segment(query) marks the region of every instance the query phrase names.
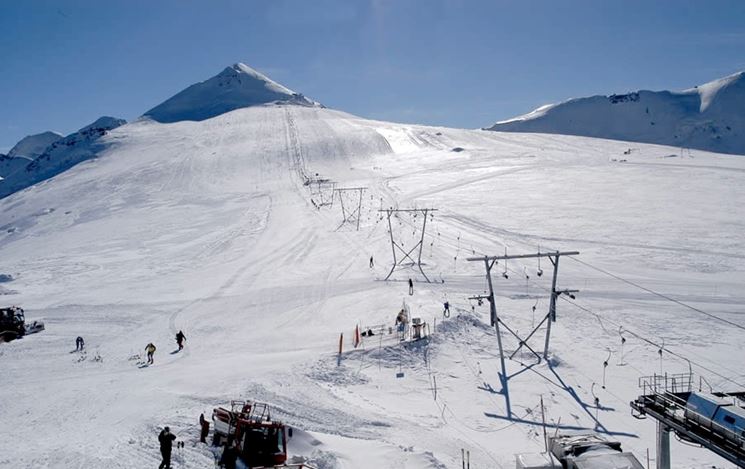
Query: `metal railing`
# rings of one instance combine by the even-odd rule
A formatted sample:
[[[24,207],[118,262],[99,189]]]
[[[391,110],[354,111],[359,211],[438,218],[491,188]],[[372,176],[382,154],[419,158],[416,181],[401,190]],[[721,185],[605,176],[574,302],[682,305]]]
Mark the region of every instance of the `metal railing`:
[[[723,451],[741,461],[745,454],[745,428],[737,424],[737,420],[729,426],[711,419],[717,414],[711,416],[703,414],[687,405],[689,396],[695,391],[693,384],[695,380],[692,373],[666,374],[647,376],[639,379],[639,387],[643,390],[643,394],[631,405],[642,414],[647,413],[664,424],[670,426],[682,438],[705,446],[719,453]],[[733,399],[733,405],[737,406],[734,396],[720,395]]]

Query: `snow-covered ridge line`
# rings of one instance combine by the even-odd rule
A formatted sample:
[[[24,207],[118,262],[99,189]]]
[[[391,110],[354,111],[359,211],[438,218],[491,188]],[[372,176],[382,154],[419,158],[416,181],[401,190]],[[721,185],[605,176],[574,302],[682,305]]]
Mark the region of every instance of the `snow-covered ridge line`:
[[[188,120],[193,121],[202,121],[240,108],[277,103],[307,106],[321,106],[320,104],[272,80],[266,76],[242,63],[236,63],[210,79],[190,86],[162,103],[146,112],[143,117],[148,117],[158,122],[169,123]]]
[[[31,161],[25,158],[0,159],[0,170],[7,169],[7,176],[0,173],[4,178],[0,183],[0,199],[39,182],[53,177],[81,162],[96,156],[102,148],[99,144],[98,140],[109,131],[126,123],[123,119],[104,116],[94,122],[63,138],[58,139],[52,143],[40,154]]]
[[[41,155],[48,146],[57,141],[63,138],[63,135],[51,131],[42,132],[42,133],[26,136],[21,140],[9,151],[7,156],[12,157],[20,157],[32,160]]]
[[[689,89],[676,92],[643,90],[622,94],[601,95],[567,100],[561,103],[542,106],[527,114],[496,123],[487,129],[495,131],[552,133],[593,137],[687,147],[732,154],[745,154],[745,72],[741,72]]]

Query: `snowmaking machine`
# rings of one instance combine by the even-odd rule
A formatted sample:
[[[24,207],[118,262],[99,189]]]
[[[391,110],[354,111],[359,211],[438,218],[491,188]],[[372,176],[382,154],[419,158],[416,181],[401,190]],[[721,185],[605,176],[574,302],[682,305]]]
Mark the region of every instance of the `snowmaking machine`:
[[[15,306],[0,308],[0,341],[8,342],[22,337],[25,335],[35,333],[44,330],[44,323],[40,321],[35,321],[26,325],[24,311],[22,308]]]
[[[220,407],[213,409],[212,419],[214,423],[213,446],[235,446],[241,459],[250,469],[269,468],[294,468],[298,469],[311,467],[303,464],[287,464],[287,439],[292,436],[292,429],[287,427],[280,421],[272,420],[269,404],[251,401],[231,401],[231,409]]]

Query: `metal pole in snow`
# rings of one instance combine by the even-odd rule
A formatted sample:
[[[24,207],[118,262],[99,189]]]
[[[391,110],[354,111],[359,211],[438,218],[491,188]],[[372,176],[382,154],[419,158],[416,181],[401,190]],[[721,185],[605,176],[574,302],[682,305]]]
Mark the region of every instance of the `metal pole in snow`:
[[[339,346],[338,355],[337,366],[340,366],[342,354],[343,342],[343,333],[344,332],[340,333]]]
[[[396,246],[393,235],[392,230],[391,218],[392,212],[391,210],[386,210],[387,214],[387,218],[389,227],[389,232],[391,241],[393,260],[393,265],[390,272],[388,274],[385,279],[387,281],[395,269],[398,263],[396,256],[395,246]]]
[[[544,439],[544,444],[546,452],[548,453],[548,443],[546,430],[546,426],[544,409],[544,405],[542,395],[540,397],[541,413],[543,429]]]
[[[554,262],[549,256],[554,266],[549,311],[549,318],[547,322],[547,327],[544,351],[544,359],[548,360],[548,353],[551,329],[551,325],[555,320],[555,316],[556,300],[557,296],[556,287],[558,272],[558,267],[560,256],[557,255]]]
[[[511,418],[511,407],[508,386],[508,380],[503,349],[499,324],[499,319],[497,315],[493,286],[491,276],[491,269],[495,263],[494,261],[490,266],[489,259],[485,256],[483,259],[485,264],[487,280],[488,280],[490,309],[492,325],[495,327],[500,355],[501,371],[500,379],[502,387],[502,391],[505,397],[507,418]]]

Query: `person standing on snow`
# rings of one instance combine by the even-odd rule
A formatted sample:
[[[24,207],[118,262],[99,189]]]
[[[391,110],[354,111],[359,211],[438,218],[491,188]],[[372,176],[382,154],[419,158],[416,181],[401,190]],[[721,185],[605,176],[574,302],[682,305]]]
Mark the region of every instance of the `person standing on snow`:
[[[146,346],[145,350],[147,354],[147,363],[150,364],[154,364],[154,360],[153,357],[156,350],[156,348],[153,343],[150,343]]]
[[[183,348],[183,343],[186,339],[186,338],[182,331],[180,329],[179,331],[176,335],[176,340],[178,345],[178,349],[180,352]]]
[[[200,440],[202,443],[206,443],[206,440],[209,433],[209,425],[210,427],[209,421],[205,420],[204,413],[201,413],[200,416],[199,421],[201,429],[200,436]]]
[[[161,432],[158,437],[162,459],[159,469],[171,469],[171,459],[172,445],[174,440],[176,440],[176,436],[171,433],[169,428],[167,425]]]
[[[369,267],[372,268],[374,267],[374,260],[372,254],[370,257],[369,263]]]
[[[76,351],[83,351],[84,347],[84,341],[82,337],[80,336],[79,335],[76,339]]]
[[[408,279],[409,289],[409,295],[413,295],[413,282],[411,278]]]

